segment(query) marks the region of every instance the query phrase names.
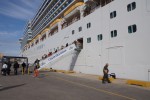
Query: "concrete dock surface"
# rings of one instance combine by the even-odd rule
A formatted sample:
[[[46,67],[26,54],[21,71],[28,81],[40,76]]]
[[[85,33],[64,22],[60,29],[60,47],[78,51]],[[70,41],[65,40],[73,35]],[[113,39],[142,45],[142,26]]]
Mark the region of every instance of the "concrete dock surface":
[[[122,79],[117,79],[115,80],[111,83],[102,84],[101,80],[99,80],[97,75],[93,75],[78,73],[74,73],[68,74],[57,72],[40,72],[39,76],[37,77],[33,77],[32,72],[30,75],[26,74],[22,75],[20,71],[18,75],[14,75],[12,71],[10,76],[6,76],[0,75],[0,100],[149,100],[150,98],[150,88],[147,88],[139,86],[129,85],[126,84],[126,80]]]

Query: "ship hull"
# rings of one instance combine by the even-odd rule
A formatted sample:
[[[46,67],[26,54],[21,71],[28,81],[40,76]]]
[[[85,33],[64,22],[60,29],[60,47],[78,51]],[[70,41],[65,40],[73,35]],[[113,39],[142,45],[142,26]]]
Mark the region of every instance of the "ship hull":
[[[111,3],[103,7],[100,7],[94,10],[92,13],[69,26],[61,30],[57,33],[31,48],[23,53],[23,55],[28,57],[31,64],[37,59],[41,59],[42,55],[47,53],[55,48],[63,46],[67,43],[71,43],[75,40],[82,38],[83,40],[83,48],[79,54],[74,65],[73,71],[89,74],[99,75],[103,75],[103,66],[107,63],[109,63],[109,73],[115,73],[117,78],[135,79],[137,80],[150,81],[150,52],[149,54],[150,49],[150,45],[147,44],[150,43],[150,28],[147,26],[150,26],[150,19],[149,21],[150,15],[150,4],[147,3],[148,0],[135,0],[136,4],[136,9],[131,12],[127,12],[127,5],[133,1],[129,0],[124,1],[120,0],[116,0]],[[55,63],[52,67],[57,69],[68,70],[68,61],[73,58],[68,56],[67,58],[62,60]],[[129,34],[128,31],[128,26],[133,25],[135,24],[137,29],[135,33]],[[115,11],[113,10],[117,11],[117,15],[115,19],[110,19],[110,12]],[[117,30],[117,36],[113,38],[111,36],[111,30]],[[103,34],[103,38],[100,42],[96,39],[99,34]],[[91,27],[87,28],[87,23],[91,23]],[[87,43],[87,38],[91,38],[91,42]],[[79,32],[77,28],[82,27],[82,31]],[[74,34],[72,34],[72,30],[76,30]]]

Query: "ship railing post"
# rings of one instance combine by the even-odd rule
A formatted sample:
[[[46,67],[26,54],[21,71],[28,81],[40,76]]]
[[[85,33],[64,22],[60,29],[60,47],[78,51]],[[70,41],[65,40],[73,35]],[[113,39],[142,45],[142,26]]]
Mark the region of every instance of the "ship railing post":
[[[80,18],[81,20],[84,16],[84,9],[83,9],[85,5],[84,3],[81,7],[80,5],[79,11],[80,9]]]

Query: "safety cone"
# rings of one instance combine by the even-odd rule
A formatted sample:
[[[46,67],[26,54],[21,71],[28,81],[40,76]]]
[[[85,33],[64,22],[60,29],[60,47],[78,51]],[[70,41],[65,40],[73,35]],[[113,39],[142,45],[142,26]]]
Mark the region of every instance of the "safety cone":
[[[34,71],[34,77],[37,77],[39,74],[39,72],[36,68]]]

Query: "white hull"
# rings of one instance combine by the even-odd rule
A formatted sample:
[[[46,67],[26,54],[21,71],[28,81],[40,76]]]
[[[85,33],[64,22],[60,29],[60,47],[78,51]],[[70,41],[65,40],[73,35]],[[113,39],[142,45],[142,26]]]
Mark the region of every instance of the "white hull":
[[[51,37],[47,37],[44,41],[36,45],[23,53],[23,55],[29,57],[29,62],[32,63],[37,59],[41,59],[43,54],[47,54],[51,49],[59,47],[59,48],[67,43],[71,43],[75,40],[79,38],[83,38],[83,48],[80,53],[77,59],[73,70],[77,72],[85,73],[89,74],[102,75],[103,73],[103,66],[107,63],[109,63],[109,67],[110,73],[116,73],[117,78],[135,79],[138,80],[150,81],[150,45],[147,44],[150,43],[150,36],[150,4],[149,0],[133,0],[136,2],[136,9],[130,12],[127,11],[127,5],[134,1],[132,0],[116,0],[111,3],[101,8],[97,8],[94,12],[78,21],[67,27],[55,34]],[[73,59],[68,56],[67,58],[57,62],[52,67],[58,69],[68,70],[68,66],[67,66],[69,59]],[[136,24],[137,28],[137,32],[130,34],[128,32],[128,25]],[[117,11],[117,15],[115,19],[110,19],[110,12],[115,11],[113,10]],[[110,32],[113,30],[117,30],[117,37],[111,39]],[[97,35],[103,34],[103,40],[99,41],[97,39]],[[91,23],[91,28],[87,29],[87,23]],[[87,38],[91,37],[91,43],[87,43]],[[79,27],[82,27],[82,31],[80,33],[78,30]],[[72,35],[72,30],[75,30],[75,34]]]

